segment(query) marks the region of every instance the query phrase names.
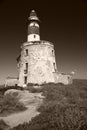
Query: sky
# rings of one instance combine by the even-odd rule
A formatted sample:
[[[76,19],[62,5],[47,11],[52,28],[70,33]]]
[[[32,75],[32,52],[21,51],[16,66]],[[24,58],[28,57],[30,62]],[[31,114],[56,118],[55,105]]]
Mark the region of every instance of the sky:
[[[23,43],[27,41],[28,20],[29,15],[31,10],[34,9],[36,12],[41,22],[40,23],[40,34],[41,40],[46,40],[51,42],[54,44],[56,59],[58,71],[61,72],[70,73],[71,71],[75,71],[75,73],[74,78],[87,79],[87,1],[85,0],[56,0],[58,1],[44,0],[45,1],[39,0],[0,0],[0,84],[6,83],[5,82],[5,77],[10,76],[14,77],[18,76],[17,69],[17,65],[16,58],[19,56],[20,52],[20,47]]]

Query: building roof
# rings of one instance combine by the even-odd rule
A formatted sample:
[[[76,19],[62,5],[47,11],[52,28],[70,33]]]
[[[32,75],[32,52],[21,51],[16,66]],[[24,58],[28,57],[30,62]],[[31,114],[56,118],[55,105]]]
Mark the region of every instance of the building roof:
[[[36,10],[32,10],[30,13],[30,18],[32,16],[36,16],[37,18],[37,15],[35,11]]]
[[[53,43],[48,41],[42,40],[38,41],[36,41],[24,42],[21,47],[22,48],[25,46],[38,45],[38,44],[45,45],[53,46]]]
[[[73,74],[70,73],[66,73],[62,72],[58,74],[62,75],[66,75],[71,76]]]
[[[18,77],[11,77],[9,76],[5,79],[18,79]]]
[[[39,18],[38,18],[36,13],[35,10],[32,10],[30,13],[30,17],[27,19],[32,20],[39,21]]]

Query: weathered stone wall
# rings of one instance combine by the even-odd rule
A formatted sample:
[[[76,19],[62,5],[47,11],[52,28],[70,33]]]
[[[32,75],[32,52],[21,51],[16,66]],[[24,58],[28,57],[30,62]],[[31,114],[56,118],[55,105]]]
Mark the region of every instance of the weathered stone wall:
[[[24,77],[27,76],[27,83],[36,83],[40,84],[44,83],[55,82],[56,79],[55,74],[56,70],[57,72],[57,68],[55,58],[54,46],[50,43],[46,41],[45,42],[41,41],[38,43],[39,42],[35,43],[31,44],[33,43],[28,44],[30,43],[25,43],[22,47],[21,55],[21,59],[19,75],[19,85],[22,86],[24,85]],[[28,63],[28,71],[27,73],[23,72],[26,70],[26,63]],[[26,55],[26,49],[28,49],[28,55]]]
[[[14,86],[18,84],[18,80],[19,79],[10,77],[6,79],[5,83],[5,87],[8,86]]]
[[[72,75],[67,74],[63,74],[61,73],[59,74],[58,75],[58,83],[62,83],[66,85],[69,84],[73,83],[72,82]]]

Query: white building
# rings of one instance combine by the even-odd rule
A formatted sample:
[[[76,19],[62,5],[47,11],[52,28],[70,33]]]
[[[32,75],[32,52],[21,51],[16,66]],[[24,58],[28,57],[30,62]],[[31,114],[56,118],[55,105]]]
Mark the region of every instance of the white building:
[[[10,86],[17,86],[18,84],[18,78],[14,77],[7,77],[5,83],[5,87]]]
[[[57,68],[55,56],[55,52],[53,43],[52,43],[48,41],[40,40],[40,27],[39,25],[40,21],[36,14],[36,13],[33,9],[30,14],[29,20],[28,31],[27,42],[23,43],[21,47],[21,53],[19,57],[17,58],[18,74],[19,75],[18,84],[20,86],[25,86],[29,83],[37,84],[50,83],[50,82],[55,83],[61,82],[65,84],[69,84],[70,82],[69,83],[70,79],[65,77],[70,77],[71,79],[71,76],[67,75],[58,74],[58,70]]]

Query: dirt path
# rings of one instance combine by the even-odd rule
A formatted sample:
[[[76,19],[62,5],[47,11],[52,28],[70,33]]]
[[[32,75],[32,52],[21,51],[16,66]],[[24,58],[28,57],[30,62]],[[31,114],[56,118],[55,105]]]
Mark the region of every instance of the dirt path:
[[[20,124],[23,124],[25,122],[29,122],[30,121],[32,117],[34,117],[40,113],[36,111],[37,104],[33,104],[35,105],[30,105],[26,111],[18,113],[12,114],[10,116],[4,117],[0,117],[0,119],[3,119],[6,123],[7,124],[12,128]]]
[[[27,107],[27,111],[26,109],[25,111],[13,114],[10,115],[6,117],[0,117],[0,119],[3,119],[6,123],[7,124],[12,128],[20,124],[23,124],[25,122],[29,122],[32,118],[33,117],[34,117],[40,113],[37,111],[37,107],[41,104],[42,100],[41,98],[41,94],[40,93],[38,98],[38,95],[33,95],[36,97],[31,98],[31,101],[30,98],[29,99],[27,98],[30,97],[30,93],[28,96],[28,94],[26,95],[25,93],[25,97],[23,93],[23,99],[22,97],[21,102],[22,102],[27,105],[24,105]]]

